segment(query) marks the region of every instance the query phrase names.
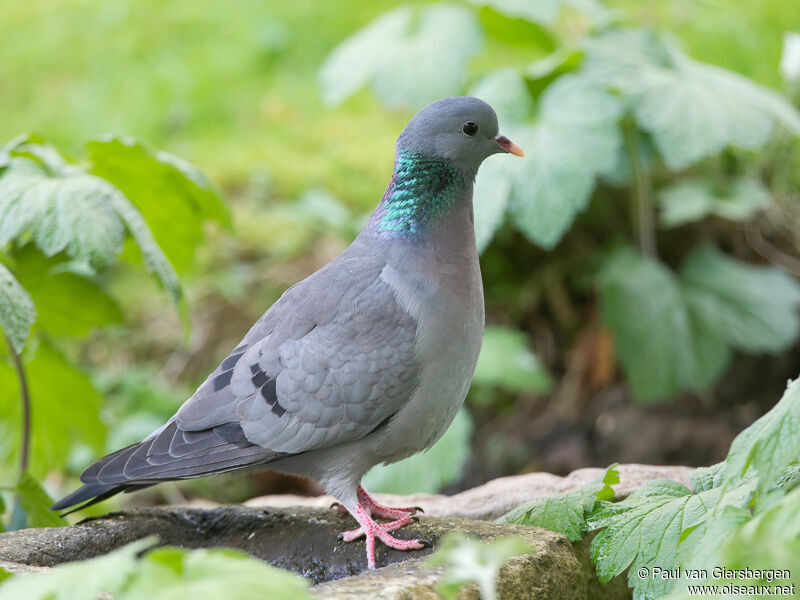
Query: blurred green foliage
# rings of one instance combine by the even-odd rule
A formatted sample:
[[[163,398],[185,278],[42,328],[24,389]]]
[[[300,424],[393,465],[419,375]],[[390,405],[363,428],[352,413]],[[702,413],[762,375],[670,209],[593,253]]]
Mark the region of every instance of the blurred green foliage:
[[[67,356],[71,340],[81,340],[96,328],[123,322],[123,312],[115,298],[106,291],[109,271],[122,252],[126,236],[134,242],[146,267],[169,293],[185,316],[183,290],[172,262],[187,268],[196,247],[204,240],[203,225],[207,220],[229,225],[227,208],[198,170],[169,154],[153,151],[133,141],[110,138],[87,143],[87,161],[80,164],[69,161],[39,136],[23,136],[2,147],[0,167],[0,324],[6,339],[0,371],[0,429],[3,441],[0,451],[0,480],[11,481],[17,469],[17,483],[2,486],[17,497],[8,525],[12,528],[64,524],[49,508],[52,503],[36,479],[68,466],[72,451],[87,447],[93,455],[105,449],[106,426],[101,419],[102,398],[86,373]],[[172,228],[171,217],[179,218],[179,227]]]
[[[459,533],[450,533],[444,539],[441,546],[427,564],[431,566],[445,565],[446,569],[436,590],[445,598],[451,600],[457,597],[462,587],[473,583],[477,584],[480,598],[487,600],[495,600],[497,596],[496,582],[500,569],[507,561],[515,556],[530,553],[533,549],[527,541],[520,537],[508,537],[486,542],[476,540]]]
[[[136,600],[147,597],[156,600],[177,600],[183,598],[213,598],[223,595],[240,600],[268,598],[278,600],[305,600],[311,597],[306,593],[307,581],[286,571],[271,566],[238,550],[228,549],[206,549],[190,550],[173,547],[154,548],[144,556],[139,556],[153,546],[157,538],[150,537],[129,544],[98,558],[70,563],[31,575],[12,577],[0,587],[0,600],[15,600],[22,598],[33,600],[63,600],[112,596],[119,600]]]

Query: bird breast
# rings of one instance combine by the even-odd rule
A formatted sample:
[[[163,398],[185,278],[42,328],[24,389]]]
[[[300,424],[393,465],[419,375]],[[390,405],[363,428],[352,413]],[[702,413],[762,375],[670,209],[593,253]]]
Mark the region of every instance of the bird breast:
[[[399,460],[433,445],[449,426],[465,399],[475,368],[482,341],[484,326],[484,302],[479,262],[473,234],[469,229],[470,239],[458,245],[454,248],[439,247],[421,256],[408,258],[400,265],[386,265],[380,276],[393,290],[399,303],[417,322],[416,353],[420,370],[417,388],[406,404],[387,425],[377,448],[380,459],[387,462]]]

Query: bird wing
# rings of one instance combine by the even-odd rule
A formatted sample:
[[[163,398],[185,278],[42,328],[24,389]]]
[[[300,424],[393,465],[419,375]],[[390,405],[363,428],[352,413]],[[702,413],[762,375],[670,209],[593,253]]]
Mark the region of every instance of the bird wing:
[[[175,421],[181,431],[204,431],[227,424],[238,425],[247,441],[280,455],[300,453],[364,437],[391,418],[411,395],[417,384],[418,367],[414,352],[417,323],[398,303],[393,291],[380,275],[385,262],[364,252],[353,255],[346,253],[310,277],[289,289],[248,333],[240,344],[177,413]]]
[[[380,277],[385,263],[368,248],[355,243],[334,261],[290,289],[262,316],[240,343],[177,412],[175,416],[145,440],[95,461],[80,477],[85,485],[53,505],[58,510],[78,505],[87,506],[122,491],[130,491],[166,480],[190,478],[266,464],[282,457],[361,438],[385,425],[412,395],[417,384],[419,368],[415,354],[417,322],[401,307],[389,285]]]

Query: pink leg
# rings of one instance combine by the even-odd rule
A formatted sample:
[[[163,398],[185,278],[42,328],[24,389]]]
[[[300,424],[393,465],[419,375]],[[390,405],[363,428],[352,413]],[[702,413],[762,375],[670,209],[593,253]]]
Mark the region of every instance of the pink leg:
[[[380,518],[393,519],[400,519],[405,516],[419,512],[424,512],[420,506],[396,508],[386,506],[379,503],[367,493],[367,491],[359,484],[357,492],[358,499],[360,503],[372,516],[376,516]]]
[[[411,523],[418,522],[417,516],[408,515],[387,523],[377,523],[378,527],[386,532],[393,532]],[[351,542],[357,540],[365,535],[363,526],[355,529],[343,532],[339,534],[338,538],[346,542]]]
[[[424,540],[404,540],[398,539],[392,536],[377,523],[373,520],[368,510],[358,503],[350,512],[360,525],[359,529],[352,531],[354,536],[356,532],[366,537],[366,545],[368,565],[368,569],[375,570],[375,539],[378,538],[387,546],[398,550],[405,551],[425,548],[431,544]],[[352,532],[346,532],[343,536]],[[408,513],[404,516],[409,517]]]

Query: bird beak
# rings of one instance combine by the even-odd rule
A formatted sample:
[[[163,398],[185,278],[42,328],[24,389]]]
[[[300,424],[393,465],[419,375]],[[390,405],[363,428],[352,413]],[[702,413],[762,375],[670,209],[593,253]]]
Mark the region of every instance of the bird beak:
[[[524,152],[521,147],[516,144],[504,136],[498,135],[493,139],[503,151],[514,155],[519,157],[523,157],[525,156]]]

